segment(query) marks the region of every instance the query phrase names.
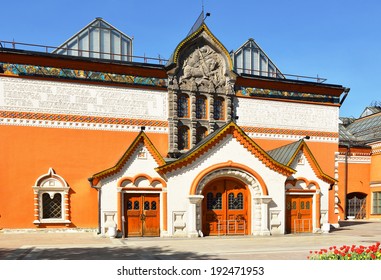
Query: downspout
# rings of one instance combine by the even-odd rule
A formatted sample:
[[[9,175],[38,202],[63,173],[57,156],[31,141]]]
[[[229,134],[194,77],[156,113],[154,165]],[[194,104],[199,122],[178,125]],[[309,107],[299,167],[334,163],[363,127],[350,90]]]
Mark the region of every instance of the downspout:
[[[344,96],[342,98],[339,102],[340,106],[342,105],[347,97],[350,90],[350,88],[345,88],[344,91]]]
[[[348,143],[344,144],[342,144],[346,147],[345,158],[345,174],[344,191],[344,203],[343,207],[344,211],[344,219],[346,219],[347,215],[347,201],[348,183],[348,179],[349,169],[348,162],[348,158],[350,151],[350,144]]]
[[[97,234],[101,234],[101,188],[93,185],[93,182],[94,178],[88,178],[88,180],[90,183],[90,187],[95,189],[96,191],[97,189],[98,197],[98,229]]]

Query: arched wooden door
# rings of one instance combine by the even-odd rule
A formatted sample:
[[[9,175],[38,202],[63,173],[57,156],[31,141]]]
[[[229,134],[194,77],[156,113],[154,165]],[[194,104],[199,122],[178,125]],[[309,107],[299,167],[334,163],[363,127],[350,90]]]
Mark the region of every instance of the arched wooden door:
[[[144,236],[160,236],[160,205],[159,194],[136,194],[128,193],[125,197],[124,213],[125,219],[125,228],[126,236],[132,237],[137,236],[141,237]]]
[[[248,224],[249,220],[248,215],[249,203],[247,187],[239,181],[228,179],[220,179],[210,183],[204,188],[203,193],[204,197],[202,205],[202,223],[203,233],[206,235],[228,235],[241,234],[239,235],[249,234],[248,230],[249,226]]]
[[[312,210],[312,195],[286,195],[286,232],[289,233],[312,232],[313,227]]]

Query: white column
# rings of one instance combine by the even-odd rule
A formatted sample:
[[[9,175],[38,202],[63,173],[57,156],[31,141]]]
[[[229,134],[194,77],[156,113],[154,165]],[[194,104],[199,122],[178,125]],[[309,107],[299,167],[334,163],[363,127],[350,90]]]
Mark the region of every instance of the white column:
[[[255,212],[254,225],[254,235],[270,235],[269,224],[269,218],[268,203],[272,200],[270,197],[266,196],[262,196],[254,198],[256,210]]]
[[[189,195],[188,198],[190,203],[188,204],[187,223],[187,233],[188,237],[197,237],[200,235],[198,234],[196,224],[197,226],[196,205],[200,203],[204,197],[203,195]]]
[[[272,200],[270,197],[264,196],[260,198],[261,202],[261,214],[262,218],[261,227],[261,235],[270,235],[269,224],[269,216],[268,205],[271,200]]]

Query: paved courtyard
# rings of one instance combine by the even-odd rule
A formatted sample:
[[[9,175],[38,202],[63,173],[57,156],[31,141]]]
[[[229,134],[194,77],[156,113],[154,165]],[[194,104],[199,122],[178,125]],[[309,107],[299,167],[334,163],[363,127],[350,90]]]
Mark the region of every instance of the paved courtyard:
[[[16,232],[0,231],[0,259],[5,260],[130,260],[251,260],[305,260],[310,252],[335,245],[371,245],[381,240],[381,221],[343,221],[340,228],[332,230],[330,234],[292,234],[281,236],[268,236],[264,237],[250,236],[208,237],[191,239],[187,238],[144,238],[112,239],[99,236],[93,232]]]

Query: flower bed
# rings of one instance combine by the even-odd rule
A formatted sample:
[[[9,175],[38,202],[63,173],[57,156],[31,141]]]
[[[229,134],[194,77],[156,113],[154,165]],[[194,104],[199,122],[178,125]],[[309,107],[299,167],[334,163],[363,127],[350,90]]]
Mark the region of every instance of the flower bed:
[[[310,256],[306,257],[311,260],[381,260],[381,251],[380,242],[378,242],[373,245],[367,247],[362,245],[356,246],[358,245],[347,246],[349,245],[344,245],[339,248],[335,246],[329,247],[329,249],[320,249],[320,251],[310,251]]]

